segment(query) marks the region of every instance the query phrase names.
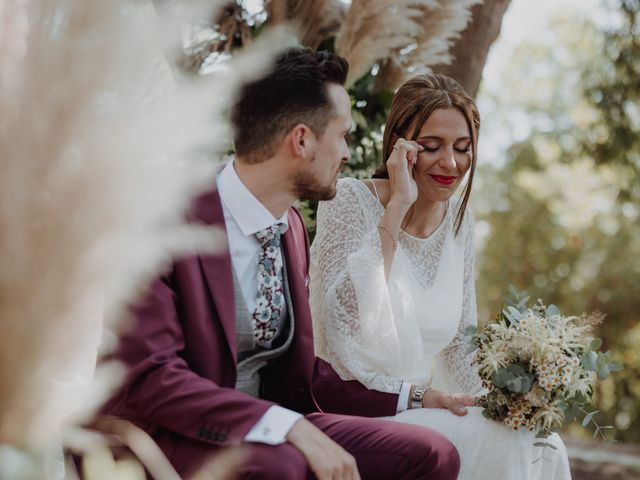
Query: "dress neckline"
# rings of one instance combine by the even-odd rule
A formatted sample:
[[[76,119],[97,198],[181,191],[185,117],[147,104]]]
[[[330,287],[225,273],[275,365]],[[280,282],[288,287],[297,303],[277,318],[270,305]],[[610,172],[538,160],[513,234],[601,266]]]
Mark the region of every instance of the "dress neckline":
[[[430,241],[443,229],[449,218],[450,208],[450,200],[447,200],[445,207],[446,209],[443,218],[436,228],[426,237],[417,237],[407,232],[401,228],[400,231],[400,235],[415,242]],[[380,201],[380,200],[365,184],[363,180],[353,179],[365,190],[381,212],[384,213],[385,207]]]

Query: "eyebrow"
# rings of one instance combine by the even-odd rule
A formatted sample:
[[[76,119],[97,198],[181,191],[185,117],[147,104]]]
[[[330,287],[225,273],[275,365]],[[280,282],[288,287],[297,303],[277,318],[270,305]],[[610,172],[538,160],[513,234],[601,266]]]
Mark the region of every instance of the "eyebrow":
[[[418,138],[417,140],[437,140],[442,141],[445,139],[443,138],[438,136],[430,135],[428,136],[423,136]],[[460,137],[455,140],[455,142],[457,142],[461,140],[471,140],[471,137],[467,136],[463,136],[465,137]]]

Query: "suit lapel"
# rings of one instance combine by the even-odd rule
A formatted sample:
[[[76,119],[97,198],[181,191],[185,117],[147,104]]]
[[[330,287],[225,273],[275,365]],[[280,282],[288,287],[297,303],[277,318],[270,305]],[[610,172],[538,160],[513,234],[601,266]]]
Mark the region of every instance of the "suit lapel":
[[[296,349],[300,348],[302,352],[312,352],[311,322],[307,287],[308,285],[307,268],[308,264],[306,230],[304,224],[296,211],[292,208],[289,212],[289,228],[283,237],[283,248],[285,256],[289,287],[296,325],[294,341]]]
[[[199,259],[206,278],[207,283],[213,299],[218,317],[222,326],[234,360],[237,358],[237,345],[235,321],[235,299],[234,294],[231,257],[227,245],[218,254],[200,256]],[[226,232],[224,217],[220,196],[214,191],[206,194],[199,198],[195,207],[195,215],[207,224],[216,226]]]

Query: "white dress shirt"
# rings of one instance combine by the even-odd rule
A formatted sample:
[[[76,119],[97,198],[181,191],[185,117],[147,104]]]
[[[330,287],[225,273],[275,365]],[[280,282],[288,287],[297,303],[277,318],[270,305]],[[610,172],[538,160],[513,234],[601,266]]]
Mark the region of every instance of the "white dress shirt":
[[[258,294],[258,258],[260,246],[255,233],[277,223],[284,224],[283,233],[288,227],[288,217],[286,212],[281,218],[275,218],[241,181],[231,160],[217,177],[217,186],[222,205],[232,264],[240,285],[244,299],[250,312],[255,310]],[[286,436],[293,425],[303,415],[279,406],[271,406],[245,437],[244,441],[277,445],[286,442]],[[284,308],[282,314],[286,315]]]

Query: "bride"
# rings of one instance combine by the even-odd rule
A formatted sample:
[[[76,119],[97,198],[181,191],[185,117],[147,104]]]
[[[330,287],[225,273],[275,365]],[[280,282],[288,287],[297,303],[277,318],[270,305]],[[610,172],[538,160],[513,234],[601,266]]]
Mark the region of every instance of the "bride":
[[[467,206],[476,165],[479,114],[473,101],[455,81],[443,75],[420,75],[406,82],[395,95],[384,131],[383,152],[387,160],[378,169],[371,180],[341,179],[335,200],[320,203],[317,218],[317,235],[311,250],[311,299],[317,355],[332,364],[343,380],[357,380],[370,389],[399,394],[397,414],[388,420],[427,426],[442,433],[457,446],[461,459],[460,479],[570,480],[568,459],[561,439],[556,433],[547,440],[556,448],[535,447],[535,432],[515,431],[482,416],[480,408],[473,406],[475,397],[483,392],[480,380],[466,351],[462,333],[467,326],[476,324],[474,274],[473,221]],[[469,177],[459,200],[452,197],[465,176]],[[350,405],[350,411],[357,414],[357,406]]]

